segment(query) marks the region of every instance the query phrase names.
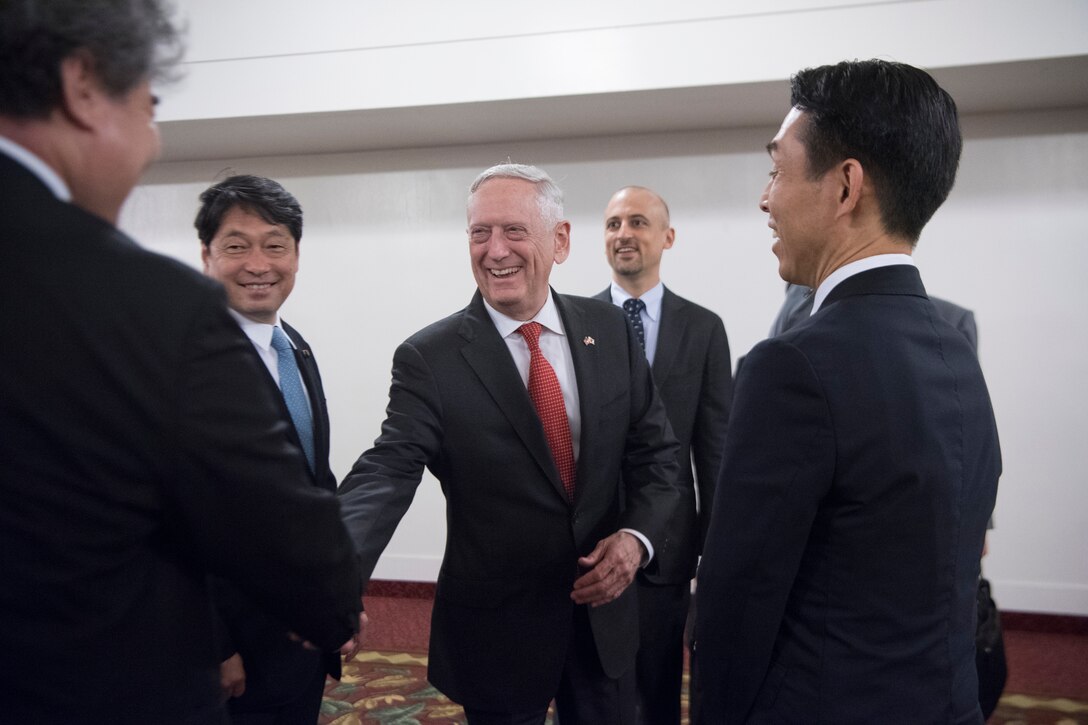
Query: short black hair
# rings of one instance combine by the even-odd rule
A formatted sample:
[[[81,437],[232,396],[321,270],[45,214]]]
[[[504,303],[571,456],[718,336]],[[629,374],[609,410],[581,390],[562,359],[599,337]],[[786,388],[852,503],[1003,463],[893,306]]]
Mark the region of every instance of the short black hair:
[[[845,61],[837,64],[802,70],[791,79],[791,104],[806,114],[800,137],[807,150],[810,176],[817,177],[848,157],[858,160],[873,183],[886,232],[917,242],[925,225],[947,197],[955,181],[962,144],[955,102],[926,71],[904,64],[874,59],[863,61]]]
[[[88,53],[93,61],[96,74],[106,90],[115,97],[124,95],[145,80],[168,80],[183,50],[180,35],[170,20],[172,9],[162,0],[0,0],[0,114],[16,118],[44,118],[61,103],[60,65],[64,59],[79,51]]]
[[[302,240],[303,214],[298,200],[280,184],[272,179],[250,175],[233,175],[205,190],[199,197],[201,205],[193,222],[201,242],[206,248],[218,232],[224,216],[234,207],[240,207],[259,216],[267,223],[285,226],[297,243]]]

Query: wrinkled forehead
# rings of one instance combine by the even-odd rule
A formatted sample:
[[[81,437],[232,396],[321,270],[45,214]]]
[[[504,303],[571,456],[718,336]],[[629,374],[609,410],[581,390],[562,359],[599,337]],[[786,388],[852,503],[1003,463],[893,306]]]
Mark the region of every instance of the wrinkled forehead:
[[[466,215],[469,223],[546,223],[557,213],[535,183],[517,178],[497,177],[484,182],[467,198]]]

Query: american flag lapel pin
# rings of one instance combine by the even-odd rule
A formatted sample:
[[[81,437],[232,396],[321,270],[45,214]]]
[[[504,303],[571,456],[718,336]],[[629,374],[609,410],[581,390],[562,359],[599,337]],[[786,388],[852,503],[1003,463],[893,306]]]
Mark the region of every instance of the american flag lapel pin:
[[[583,345],[590,346],[595,345],[595,341],[593,337],[589,336],[583,337]]]

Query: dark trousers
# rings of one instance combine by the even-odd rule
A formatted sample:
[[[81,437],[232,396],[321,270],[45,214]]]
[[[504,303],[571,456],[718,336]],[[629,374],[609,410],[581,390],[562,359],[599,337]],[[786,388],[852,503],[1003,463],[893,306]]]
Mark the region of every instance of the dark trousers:
[[[317,723],[326,680],[325,668],[318,668],[310,682],[291,700],[273,707],[261,709],[246,705],[244,700],[231,700],[228,704],[231,725],[313,725]]]
[[[608,678],[602,670],[585,606],[577,606],[575,610],[570,642],[555,701],[561,725],[630,725],[635,719],[634,668],[618,679]],[[546,703],[542,708],[530,711],[514,713],[489,712],[465,708],[468,725],[541,725],[546,721],[547,707]]]
[[[638,652],[636,669],[637,703],[637,722],[641,725],[680,725],[685,629],[691,597],[689,583],[670,585],[656,585],[643,582],[641,577],[637,580],[640,614],[640,647]]]

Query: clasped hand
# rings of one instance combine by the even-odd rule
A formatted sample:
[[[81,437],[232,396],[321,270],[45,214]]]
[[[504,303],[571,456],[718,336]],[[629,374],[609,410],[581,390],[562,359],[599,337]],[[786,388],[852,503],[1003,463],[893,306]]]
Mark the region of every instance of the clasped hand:
[[[619,597],[632,582],[645,554],[644,546],[636,537],[625,531],[619,531],[598,542],[595,548],[587,556],[579,558],[578,563],[586,572],[575,581],[571,597],[576,604],[587,604],[594,607],[609,603]]]

